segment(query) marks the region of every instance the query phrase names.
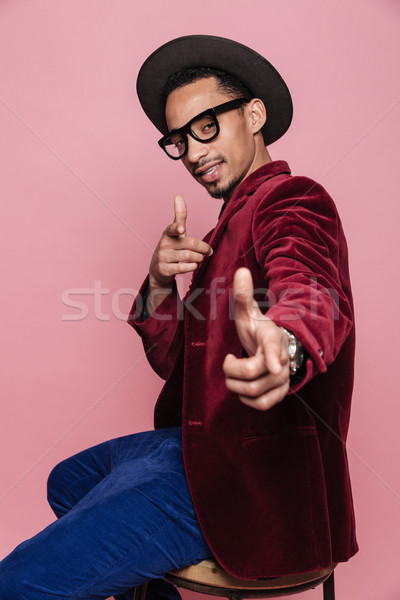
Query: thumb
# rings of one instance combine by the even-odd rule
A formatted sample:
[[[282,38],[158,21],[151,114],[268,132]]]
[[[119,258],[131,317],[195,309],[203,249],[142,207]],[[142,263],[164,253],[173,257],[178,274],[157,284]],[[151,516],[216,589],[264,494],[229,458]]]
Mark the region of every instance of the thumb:
[[[179,194],[174,197],[174,219],[175,231],[180,237],[184,237],[186,233],[186,227],[187,209],[185,201],[183,197]]]

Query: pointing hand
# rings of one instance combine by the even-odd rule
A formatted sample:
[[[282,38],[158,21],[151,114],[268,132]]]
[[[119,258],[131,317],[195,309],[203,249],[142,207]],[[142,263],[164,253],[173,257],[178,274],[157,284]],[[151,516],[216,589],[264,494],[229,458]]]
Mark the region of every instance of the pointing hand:
[[[180,195],[176,195],[174,201],[174,220],[164,231],[153,255],[149,270],[149,291],[152,295],[151,307],[156,308],[165,296],[168,288],[170,290],[171,284],[177,274],[190,272],[194,271],[206,256],[211,255],[213,251],[210,245],[198,239],[186,236],[186,228],[187,210],[184,198]],[[166,292],[161,292],[164,287]]]
[[[235,324],[241,342],[249,357],[238,358],[231,354],[226,355],[223,365],[227,388],[239,395],[239,399],[245,404],[259,410],[267,410],[283,399],[289,391],[289,361],[287,336],[274,322],[261,312],[253,296],[253,283],[251,273],[247,268],[239,268],[235,274],[233,284],[235,303]]]

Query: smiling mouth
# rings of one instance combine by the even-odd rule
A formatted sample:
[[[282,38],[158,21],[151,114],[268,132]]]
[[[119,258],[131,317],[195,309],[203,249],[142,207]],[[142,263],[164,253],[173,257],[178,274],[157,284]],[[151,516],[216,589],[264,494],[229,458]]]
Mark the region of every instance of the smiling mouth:
[[[216,165],[212,167],[207,170],[200,175],[206,175],[211,173],[214,172],[218,165]]]
[[[223,162],[218,162],[213,164],[207,168],[202,168],[197,170],[195,176],[199,182],[205,185],[216,185],[219,180],[221,176],[221,172],[223,164]]]
[[[211,175],[216,169],[221,166],[224,161],[223,160],[215,161],[216,160],[212,161],[210,166],[205,165],[201,167],[197,167],[194,171],[194,176],[198,178],[200,178]]]

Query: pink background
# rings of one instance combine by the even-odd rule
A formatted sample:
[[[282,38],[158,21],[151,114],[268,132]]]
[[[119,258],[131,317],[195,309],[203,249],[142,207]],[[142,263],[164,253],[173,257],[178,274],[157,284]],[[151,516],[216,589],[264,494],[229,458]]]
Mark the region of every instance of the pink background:
[[[189,206],[188,231],[200,237],[213,226],[220,207],[184,171],[183,166],[168,161],[155,144],[159,136],[141,111],[135,92],[135,77],[142,62],[158,45],[176,36],[200,32],[235,38],[265,55],[282,73],[292,91],[295,109],[294,123],[286,136],[270,148],[273,158],[288,159],[294,173],[305,174],[321,182],[335,199],[347,234],[358,323],[358,355],[352,421],[348,444],[360,548],[356,557],[336,570],[337,600],[395,600],[399,598],[398,545],[400,536],[399,431],[400,405],[398,395],[399,194],[397,181],[400,83],[398,64],[399,4],[394,0],[297,0],[196,3],[185,0],[140,2],[121,0],[4,0],[0,2],[0,132],[2,297],[1,321],[2,371],[0,514],[0,557],[54,519],[44,497],[47,474],[59,460],[81,449],[112,437],[151,428],[153,403],[162,384],[145,360],[139,339],[124,321],[132,300],[131,295],[145,276],[153,248],[163,228],[172,220],[173,194],[182,192]],[[62,299],[71,288],[81,290],[73,299],[87,305],[87,318],[73,320],[81,311],[64,305]],[[304,593],[303,598],[322,598],[322,591]],[[109,291],[93,294],[95,284]]]

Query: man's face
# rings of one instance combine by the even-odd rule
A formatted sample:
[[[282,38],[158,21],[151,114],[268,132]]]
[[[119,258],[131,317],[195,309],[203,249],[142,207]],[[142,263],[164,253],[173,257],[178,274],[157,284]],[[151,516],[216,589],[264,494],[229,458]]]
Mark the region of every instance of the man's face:
[[[229,199],[237,187],[246,176],[260,166],[256,159],[256,148],[253,131],[250,125],[250,117],[245,105],[243,110],[236,109],[217,115],[220,126],[220,133],[216,138],[207,143],[202,143],[188,135],[188,152],[182,159],[183,164],[198,182],[205,187],[212,197]],[[186,85],[171,92],[167,99],[165,113],[169,130],[177,129],[185,125],[188,121],[202,112],[210,108],[231,100],[231,96],[219,90],[217,81],[213,76]]]

